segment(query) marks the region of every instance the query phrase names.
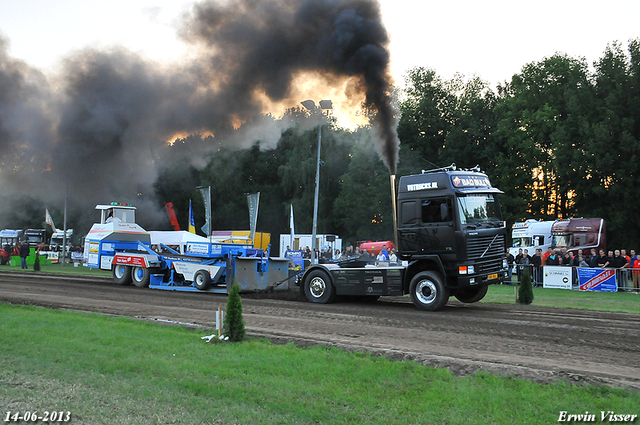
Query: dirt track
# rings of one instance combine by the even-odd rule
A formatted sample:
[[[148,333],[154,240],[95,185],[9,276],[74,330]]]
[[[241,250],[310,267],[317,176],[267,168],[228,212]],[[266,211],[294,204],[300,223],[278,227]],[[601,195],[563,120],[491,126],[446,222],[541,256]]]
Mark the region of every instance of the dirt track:
[[[340,302],[326,306],[300,301],[243,297],[244,316],[248,333],[254,336],[263,336],[279,342],[294,342],[300,346],[323,344],[350,350],[368,351],[395,359],[410,359],[431,366],[446,367],[459,375],[472,374],[479,370],[525,378],[537,382],[550,382],[558,379],[640,389],[640,315],[482,303],[463,304],[453,300],[441,312],[423,312],[418,310],[405,298],[383,298],[375,303]],[[173,321],[213,328],[215,321],[215,309],[226,306],[226,296],[204,293],[190,293],[142,289],[131,286],[118,286],[110,279],[26,274],[1,271],[0,276],[0,301],[34,304],[43,306],[143,318],[148,320]]]

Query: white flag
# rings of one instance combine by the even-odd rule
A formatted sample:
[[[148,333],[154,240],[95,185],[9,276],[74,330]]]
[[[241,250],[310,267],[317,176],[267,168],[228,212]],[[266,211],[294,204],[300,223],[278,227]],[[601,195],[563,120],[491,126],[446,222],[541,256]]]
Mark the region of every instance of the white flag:
[[[290,247],[293,251],[295,249],[294,246],[295,233],[294,224],[294,215],[293,206],[291,203],[290,222],[290,239]]]
[[[247,198],[248,202],[250,219],[250,237],[255,247],[255,236],[257,224],[258,212],[260,192],[252,194],[247,194]]]
[[[53,220],[48,211],[48,209],[45,209],[45,223],[51,226],[54,233],[58,231],[58,230],[55,226]]]

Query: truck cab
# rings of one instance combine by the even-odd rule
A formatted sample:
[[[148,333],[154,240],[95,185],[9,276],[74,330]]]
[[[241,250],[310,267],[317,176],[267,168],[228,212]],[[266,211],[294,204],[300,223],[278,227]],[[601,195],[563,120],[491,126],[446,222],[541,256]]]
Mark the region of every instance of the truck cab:
[[[552,247],[558,249],[566,249],[567,251],[576,253],[580,248],[587,254],[592,247],[597,253],[601,249],[606,251],[606,231],[605,220],[601,218],[571,218],[556,221],[551,229],[552,235]]]
[[[551,246],[552,238],[551,230],[555,221],[540,221],[533,219],[525,220],[527,221],[514,223],[512,227],[512,247],[508,250],[515,258],[518,254],[520,249],[527,249],[530,256],[533,255],[536,249],[541,249],[544,253]]]
[[[46,239],[46,233],[45,229],[28,229],[24,231],[24,238],[30,247],[38,248],[40,246],[45,243]]]
[[[458,171],[448,168],[400,178],[398,192],[398,251],[400,259],[412,262],[415,270],[425,268],[433,269],[446,277],[445,285],[454,292],[459,288],[485,286],[491,283],[499,283],[505,279],[504,266],[506,246],[506,230],[497,195],[503,192],[491,186],[486,174],[475,171]]]
[[[100,268],[106,270],[111,270],[113,260],[117,252],[127,250],[136,251],[140,248],[138,242],[147,246],[151,246],[151,240],[148,232],[135,223],[135,208],[129,204],[115,203],[96,206],[96,210],[100,210],[101,216],[100,222],[93,225],[85,238],[83,262],[89,267]]]

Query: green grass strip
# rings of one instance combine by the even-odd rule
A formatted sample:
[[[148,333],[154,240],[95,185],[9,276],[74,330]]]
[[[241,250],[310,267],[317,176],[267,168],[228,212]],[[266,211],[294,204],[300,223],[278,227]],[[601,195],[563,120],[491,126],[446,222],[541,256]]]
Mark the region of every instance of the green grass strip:
[[[640,314],[640,295],[628,292],[607,292],[585,291],[558,289],[552,289],[537,287],[533,287],[534,299],[533,303],[529,306],[530,308],[541,307],[566,308],[599,311],[629,313]],[[490,285],[486,297],[480,302],[511,304],[515,304],[515,292],[518,286],[504,285]]]
[[[0,404],[5,412],[46,411],[70,411],[75,424],[197,424],[201,423],[284,424],[320,423],[325,424],[527,424],[556,422],[560,411],[579,413],[613,410],[619,413],[638,413],[640,393],[625,390],[562,384],[544,385],[482,373],[472,377],[458,378],[446,370],[425,367],[413,362],[395,362],[368,355],[318,347],[306,349],[254,340],[237,343],[207,344],[199,338],[207,332],[142,322],[131,319],[0,304]]]

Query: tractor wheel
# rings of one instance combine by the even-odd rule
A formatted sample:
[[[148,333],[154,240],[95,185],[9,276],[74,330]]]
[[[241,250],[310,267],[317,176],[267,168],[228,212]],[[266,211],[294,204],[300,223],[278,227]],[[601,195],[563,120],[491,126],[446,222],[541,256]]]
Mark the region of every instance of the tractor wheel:
[[[115,282],[121,285],[129,285],[132,280],[131,271],[131,267],[124,265],[118,264],[113,267],[113,277]]]
[[[333,302],[336,296],[335,289],[332,284],[328,275],[324,271],[318,270],[314,270],[307,276],[304,282],[304,289],[306,297],[311,303],[320,303],[324,304]]]
[[[456,290],[455,297],[460,301],[464,303],[474,303],[479,301],[484,298],[486,294],[488,289],[487,285],[480,287],[470,287],[460,288]]]
[[[205,270],[200,270],[195,273],[194,278],[194,286],[199,290],[208,290],[211,285],[211,280],[210,273]]]
[[[445,286],[442,279],[438,273],[431,271],[424,271],[415,275],[411,281],[410,286],[410,293],[411,299],[415,306],[423,310],[432,311],[436,311],[444,307],[448,301],[449,297],[449,291]]]
[[[137,266],[132,268],[131,275],[133,283],[136,287],[144,288],[149,286],[150,280],[150,276],[151,272],[150,269],[143,267]]]

